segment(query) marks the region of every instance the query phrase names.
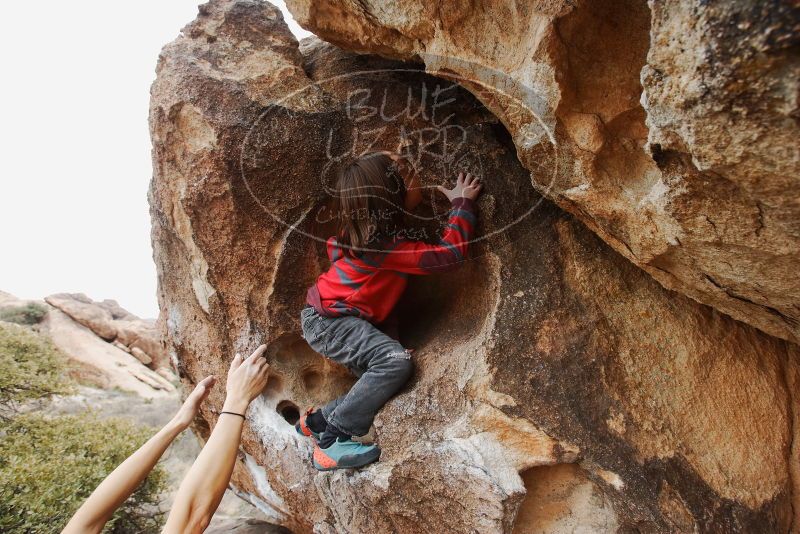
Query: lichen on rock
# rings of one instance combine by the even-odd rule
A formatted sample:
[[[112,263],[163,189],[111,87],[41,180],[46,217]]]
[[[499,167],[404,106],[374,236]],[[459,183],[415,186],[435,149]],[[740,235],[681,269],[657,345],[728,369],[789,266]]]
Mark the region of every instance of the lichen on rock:
[[[521,532],[579,528],[655,531],[785,531],[793,521],[797,348],[664,287],[595,234],[587,212],[572,216],[544,197],[531,177],[532,161],[540,157],[534,176],[564,179],[566,170],[548,164],[570,162],[570,169],[586,169],[604,158],[610,167],[624,166],[615,154],[623,151],[651,181],[645,191],[634,176],[625,184],[655,205],[661,202],[661,168],[643,152],[648,133],[638,101],[638,77],[603,81],[616,96],[605,98],[579,60],[596,44],[583,29],[593,14],[554,4],[549,13],[528,9],[511,13],[509,32],[528,33],[524,44],[546,55],[575,54],[558,64],[573,64],[569,83],[548,61],[529,63],[523,47],[507,42],[496,51],[495,73],[522,77],[549,77],[556,106],[527,132],[489,92],[479,94],[456,70],[434,78],[418,63],[354,54],[314,38],[297,43],[273,5],[249,0],[212,0],[161,54],[149,108],[154,169],[150,192],[154,254],[159,276],[160,323],[167,335],[170,355],[187,386],[212,373],[223,377],[233,355],[267,343],[272,376],[266,390],[251,406],[233,482],[236,490],[281,524],[297,532]],[[410,384],[379,413],[373,433],[383,450],[379,463],[355,472],[317,473],[307,460],[312,447],[290,425],[302,409],[331,399],[350,385],[353,377],[311,350],[300,336],[298,317],[307,288],[326,265],[322,243],[331,233],[330,185],[336,169],[364,150],[406,148],[426,187],[445,183],[461,170],[472,169],[487,184],[479,203],[481,224],[468,261],[456,272],[413,279],[399,307],[401,340],[414,349],[415,374]],[[447,52],[436,17],[410,2],[401,17],[390,10],[344,18],[347,9],[335,2],[294,7],[301,20],[335,43],[389,55],[413,57],[425,42],[429,53]],[[609,8],[596,5],[600,36],[612,36],[618,10],[636,30],[636,49],[626,55],[620,42],[597,54],[598,63],[621,54],[619,69],[627,77],[637,73],[646,57],[649,10],[643,5]],[[434,237],[447,207],[431,188],[411,226],[420,238]],[[447,28],[462,27],[457,40],[474,56],[488,53],[474,24],[495,19],[468,12],[450,19]],[[214,424],[225,393],[215,390],[194,428],[204,436]],[[578,180],[572,194],[602,195]],[[545,511],[531,495],[551,498]],[[532,115],[525,106],[518,108],[520,122]],[[568,195],[549,191],[560,206]],[[347,19],[349,34],[336,25]],[[624,190],[616,181],[607,190]]]

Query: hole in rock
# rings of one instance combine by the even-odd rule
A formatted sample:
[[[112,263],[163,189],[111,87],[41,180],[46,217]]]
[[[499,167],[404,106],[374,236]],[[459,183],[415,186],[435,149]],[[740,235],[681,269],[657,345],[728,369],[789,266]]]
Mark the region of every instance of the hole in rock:
[[[262,393],[264,395],[268,397],[272,397],[283,390],[284,386],[283,380],[280,376],[270,373],[267,384]]]
[[[551,466],[537,466],[520,473],[526,489],[526,495],[518,510],[513,529],[512,534],[531,534],[571,532],[613,532],[617,530],[617,519],[612,507],[600,489],[586,475],[585,471],[576,464],[559,464]]]
[[[302,374],[302,378],[303,384],[307,391],[311,392],[319,389],[322,384],[324,380],[322,374],[318,371],[314,369],[305,370]]]
[[[461,343],[479,333],[494,301],[494,294],[491,288],[495,276],[492,272],[482,246],[479,242],[470,248],[470,259],[454,270],[434,275],[410,276],[408,286],[396,308],[394,317],[389,320],[394,325],[385,327],[384,331],[399,339],[407,347],[416,349],[433,342],[440,342],[446,345]],[[436,197],[432,203],[427,197],[417,209],[416,213],[428,223],[411,224],[412,228],[425,229],[427,235],[440,236],[442,219],[437,223],[434,217],[436,213],[447,213],[449,207],[440,199]],[[322,272],[330,265],[323,240],[316,242],[316,272]],[[337,225],[330,223],[320,224],[316,222],[308,227],[309,234],[320,236],[335,235]],[[316,210],[326,213],[333,209],[333,203],[327,200]],[[310,376],[306,386],[309,391],[313,389],[316,382],[316,376]]]
[[[290,425],[294,425],[298,421],[300,417],[300,413],[298,408],[295,404],[287,400],[285,400],[278,403],[276,410]]]
[[[393,319],[395,323],[394,332],[384,331],[398,337],[406,347],[419,350],[433,342],[440,348],[461,343],[479,334],[496,297],[495,292],[491,289],[497,280],[481,242],[471,246],[470,259],[453,271],[428,276],[410,276],[408,286],[396,308]],[[302,405],[324,402],[341,394],[340,386],[348,386],[354,376],[342,367],[332,377],[328,362],[315,353],[298,334],[275,342],[270,349],[270,364],[293,368],[287,374],[300,378],[296,385],[301,385],[306,399],[292,397]],[[322,216],[312,219],[303,227],[305,232],[318,238],[304,241],[302,245],[291,249],[298,254],[285,262],[285,278],[298,286],[291,291],[291,298],[297,309],[303,308],[306,289],[330,266],[324,240],[336,233],[336,224]],[[446,213],[448,208],[423,202],[418,211],[424,218],[432,219],[434,213]],[[330,214],[333,204],[327,200],[320,203],[311,213]],[[438,236],[444,221],[439,221],[439,225],[430,223],[429,234]],[[315,363],[312,372],[298,372],[299,364]],[[298,271],[309,276],[299,281]]]
[[[303,338],[293,332],[281,336],[270,344],[267,351],[270,368],[270,381],[262,394],[271,406],[278,401],[289,402],[304,409],[309,406],[318,406],[342,394],[349,389],[355,379],[346,368],[330,361],[314,351]],[[274,384],[270,383],[274,378],[278,381]],[[281,405],[277,408],[280,413]]]
[[[511,136],[502,124],[475,110],[482,107],[468,92],[461,90],[447,130],[441,129],[439,139],[415,145],[406,145],[423,190],[421,203],[408,213],[403,230],[408,239],[437,244],[446,226],[451,203],[432,186],[443,184],[452,186],[459,172],[467,170],[481,176],[486,186],[480,205],[477,229],[470,247],[469,259],[456,270],[435,275],[410,276],[407,288],[392,317],[394,328],[384,325],[387,332],[398,337],[406,347],[416,349],[417,354],[456,350],[466,342],[480,335],[498,297],[499,263],[495,258],[498,246],[505,246],[515,239],[513,232],[525,231],[528,214],[539,198],[531,184],[530,174],[519,162]],[[277,280],[285,280],[285,284],[275,284],[290,309],[300,309],[305,302],[306,290],[330,265],[325,245],[327,239],[336,234],[338,220],[334,202],[328,191],[321,187],[314,194],[315,203],[302,218],[301,227],[303,231],[289,234]],[[409,119],[409,124],[391,124],[371,150],[395,149],[399,142],[407,140],[404,132],[430,132],[429,124],[421,124]],[[322,384],[317,388],[318,376],[300,374],[298,383],[309,398],[332,398],[328,368],[321,367]],[[327,170],[322,181],[331,188],[336,172]],[[402,84],[398,86],[399,102],[405,102],[407,92]],[[348,154],[358,154],[357,147],[348,147]],[[305,406],[293,392],[292,399]],[[401,83],[414,83],[411,79]]]
[[[495,298],[489,286],[494,276],[485,260],[480,258],[468,261],[454,271],[435,275],[411,277],[407,289],[397,306],[400,340],[406,347],[418,349],[434,342],[440,346],[461,343],[477,335],[481,330]]]

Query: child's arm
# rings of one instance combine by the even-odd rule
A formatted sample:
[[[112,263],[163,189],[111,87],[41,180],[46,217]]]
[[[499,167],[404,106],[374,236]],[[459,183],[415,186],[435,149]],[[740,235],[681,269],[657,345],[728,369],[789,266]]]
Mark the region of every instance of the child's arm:
[[[477,222],[475,200],[481,192],[482,186],[479,179],[469,174],[460,173],[455,187],[449,190],[440,185],[437,189],[447,196],[452,205],[447,225],[438,244],[433,245],[415,241],[399,241],[385,253],[381,255],[379,268],[415,274],[431,274],[451,270],[457,267],[464,259]]]
[[[120,465],[103,481],[77,511],[61,534],[74,534],[99,533],[117,509],[136,489],[149,474],[172,441],[191,423],[201,404],[208,395],[215,382],[215,377],[208,377],[197,385],[170,422]]]

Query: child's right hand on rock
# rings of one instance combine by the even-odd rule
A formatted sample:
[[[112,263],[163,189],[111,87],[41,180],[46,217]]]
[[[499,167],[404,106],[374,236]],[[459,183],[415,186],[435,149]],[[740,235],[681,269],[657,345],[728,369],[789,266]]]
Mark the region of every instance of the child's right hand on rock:
[[[451,202],[457,198],[466,198],[474,201],[479,195],[482,188],[482,184],[479,177],[473,177],[472,173],[467,173],[466,177],[462,171],[458,176],[456,184],[453,189],[448,189],[443,186],[437,186],[437,189],[445,195]]]

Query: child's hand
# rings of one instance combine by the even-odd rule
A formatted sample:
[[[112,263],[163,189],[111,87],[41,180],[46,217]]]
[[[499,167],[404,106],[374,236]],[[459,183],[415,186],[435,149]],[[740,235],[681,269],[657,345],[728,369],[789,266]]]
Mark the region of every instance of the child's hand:
[[[442,186],[437,186],[437,189],[445,195],[451,202],[455,199],[461,197],[473,200],[477,199],[482,189],[482,185],[479,178],[478,178],[467,172],[466,177],[462,171],[458,176],[456,184],[454,188],[449,190]]]

